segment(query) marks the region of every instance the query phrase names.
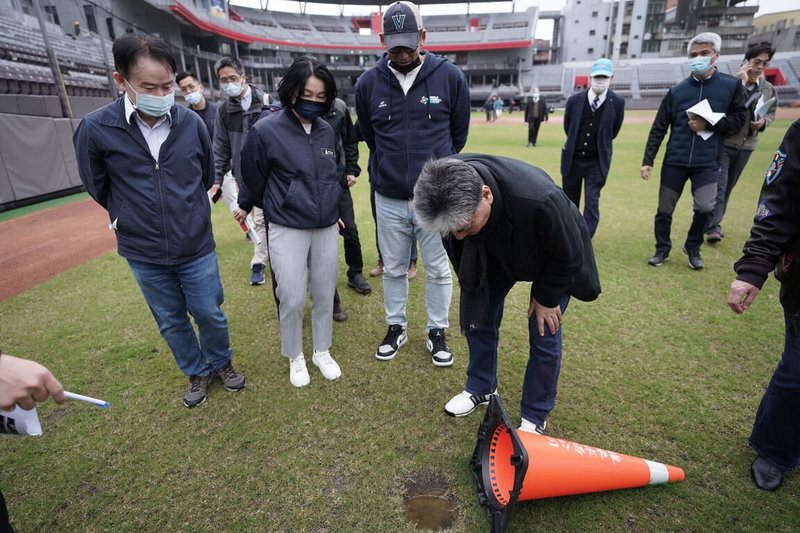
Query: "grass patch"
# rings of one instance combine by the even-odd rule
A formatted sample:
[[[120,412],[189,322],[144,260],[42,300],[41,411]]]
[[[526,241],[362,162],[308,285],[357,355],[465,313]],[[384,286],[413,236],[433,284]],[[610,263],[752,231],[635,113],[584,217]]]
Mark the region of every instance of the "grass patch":
[[[268,286],[248,285],[251,249],[221,203],[212,211],[236,366],[248,377],[248,387],[240,393],[228,393],[215,380],[205,405],[189,411],[180,402],[187,382],[177,369],[123,258],[110,253],[0,303],[0,337],[4,351],[46,363],[68,389],[111,401],[108,411],[77,402],[41,404],[39,410],[45,434],[40,438],[5,439],[0,457],[0,484],[8,501],[13,525],[21,531],[412,531],[403,507],[404,493],[421,475],[448,485],[457,508],[452,531],[486,531],[489,526],[478,503],[468,465],[483,410],[463,419],[448,418],[441,410],[448,399],[463,388],[468,359],[465,340],[457,331],[458,290],[454,294],[449,341],[457,359],[450,369],[434,368],[424,347],[424,275],[410,285],[408,343],[391,363],[376,361],[373,352],[386,331],[380,282],[371,279],[374,294],[364,297],[347,288],[342,254],[338,286],[349,321],[335,325],[332,352],[344,374],[337,382],[327,382],[311,364],[311,385],[299,390],[289,384],[287,362],[281,357],[278,319]],[[524,502],[516,508],[510,531],[795,531],[800,523],[800,488],[795,475],[776,494],[759,491],[750,481],[748,468],[753,456],[746,443],[758,403],[782,349],[783,327],[775,280],[769,279],[755,305],[743,316],[735,316],[725,305],[733,265],[749,232],[764,172],[790,121],[778,119],[764,134],[732,197],[724,225],[726,237],[719,245],[702,247],[706,269],[691,271],[680,248],[692,216],[688,187],[674,215],[672,260],[659,269],[645,265],[655,246],[652,227],[659,179],[643,182],[638,175],[649,125],[623,125],[600,206],[601,219],[594,243],[604,293],[592,304],[572,300],[564,320],[564,358],[557,404],[548,422],[549,435],[680,466],[686,471],[686,482],[663,486]],[[564,135],[561,125],[542,125],[537,148],[526,148],[526,127],[521,124],[472,127],[466,150],[515,157],[543,168],[560,184],[559,161]],[[527,357],[527,285],[519,284],[508,297],[500,345],[499,377],[501,394],[513,421],[518,421],[521,384]],[[365,174],[353,190],[366,269],[377,261]],[[305,345],[310,352],[310,312],[307,308]]]
[[[0,222],[22,216],[34,212],[70,203],[81,199],[89,198],[88,194],[84,192],[80,192],[34,204],[6,211],[0,212]]]

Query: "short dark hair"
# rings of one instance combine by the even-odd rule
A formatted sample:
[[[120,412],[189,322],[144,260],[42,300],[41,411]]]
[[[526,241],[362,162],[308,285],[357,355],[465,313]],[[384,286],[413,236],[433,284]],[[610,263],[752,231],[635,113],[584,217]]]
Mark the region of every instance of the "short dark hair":
[[[768,56],[768,61],[771,60],[775,52],[775,48],[772,48],[771,43],[767,42],[761,42],[750,45],[746,50],[744,58],[748,61],[753,58],[765,52]]]
[[[436,160],[429,160],[423,167],[414,188],[413,208],[415,218],[423,229],[437,232],[442,235],[453,234],[466,225],[478,209],[481,200],[484,183],[478,172],[467,162],[452,158],[443,158]]]
[[[337,95],[335,80],[326,65],[312,56],[301,56],[294,61],[280,82],[278,88],[278,95],[283,108],[290,108],[294,100],[304,89],[307,79],[312,75],[322,80],[326,90],[326,100],[323,114],[329,112]]]
[[[176,83],[179,84],[183,80],[189,77],[194,78],[198,83],[202,83],[201,82],[193,73],[186,71],[185,71],[178,73],[176,76]]]
[[[242,75],[245,73],[242,65],[240,61],[233,57],[223,57],[216,62],[214,66],[214,70],[219,77],[219,72],[222,68],[226,67],[230,67],[236,70],[237,74]]]
[[[146,56],[163,63],[170,67],[173,73],[176,71],[176,63],[174,58],[171,54],[168,45],[160,39],[146,36],[140,34],[128,33],[116,39],[113,43],[112,50],[114,59],[115,69],[122,77],[127,79],[131,68],[137,63],[140,57]]]

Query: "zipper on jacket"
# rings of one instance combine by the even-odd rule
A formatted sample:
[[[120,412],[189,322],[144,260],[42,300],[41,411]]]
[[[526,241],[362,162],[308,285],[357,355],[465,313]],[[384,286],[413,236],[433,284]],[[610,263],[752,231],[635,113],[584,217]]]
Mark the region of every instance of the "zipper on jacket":
[[[321,198],[319,181],[318,168],[318,163],[314,148],[313,139],[311,133],[308,133],[308,142],[310,151],[310,155],[313,162],[314,168],[314,174],[313,179],[315,183],[317,196],[316,200],[318,207],[321,206]],[[321,218],[322,212],[321,207],[318,210],[318,218],[317,227],[321,227],[322,217]],[[313,124],[312,127],[313,130]]]
[[[692,141],[690,149],[689,159],[688,162],[688,166],[691,167],[692,159],[693,155],[693,151],[695,144],[696,138],[698,134],[692,130],[693,135],[692,136]],[[703,88],[704,86],[702,81],[700,81],[700,90],[698,99],[698,103],[702,101]]]
[[[167,226],[167,222],[164,218],[164,215],[168,206],[165,203],[165,197],[163,187],[162,176],[160,170],[160,166],[159,161],[155,160],[155,173],[154,180],[160,204],[161,204],[161,227],[164,236],[163,240],[164,244],[164,248],[163,252],[166,260],[169,260],[169,251],[170,247],[169,242],[169,232]]]

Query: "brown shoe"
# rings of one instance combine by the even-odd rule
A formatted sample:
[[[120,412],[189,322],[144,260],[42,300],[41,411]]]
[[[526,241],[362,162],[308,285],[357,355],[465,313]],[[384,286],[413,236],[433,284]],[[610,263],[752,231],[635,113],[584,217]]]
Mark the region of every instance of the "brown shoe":
[[[384,268],[383,262],[379,261],[374,268],[372,268],[369,272],[369,276],[371,277],[375,277],[382,276],[384,272],[383,266]]]
[[[417,275],[417,267],[416,263],[412,263],[409,265],[408,272],[408,280],[410,281],[416,279]]]

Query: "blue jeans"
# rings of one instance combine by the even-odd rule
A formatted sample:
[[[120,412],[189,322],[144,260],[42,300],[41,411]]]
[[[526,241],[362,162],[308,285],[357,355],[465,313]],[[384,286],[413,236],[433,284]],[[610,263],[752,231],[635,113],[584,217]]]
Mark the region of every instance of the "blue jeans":
[[[422,230],[415,222],[412,201],[387,197],[376,192],[375,197],[379,245],[384,261],[383,288],[387,324],[407,326],[406,304],[408,296],[408,280],[407,273],[409,265],[413,240],[416,237],[424,266],[426,281],[426,306],[428,317],[426,331],[433,329],[444,329],[449,326],[448,315],[452,292],[452,281],[447,254],[438,233]]]
[[[529,340],[530,344],[529,357],[523,383],[521,406],[521,417],[536,424],[543,424],[555,404],[562,354],[562,327],[553,335],[545,324],[545,336],[539,336],[536,313],[529,318]],[[479,329],[471,328],[466,335],[470,357],[467,373],[466,391],[472,394],[486,394],[497,390],[497,370],[499,330],[502,319],[505,298],[515,282],[508,280],[490,280],[489,285],[490,297],[487,323]],[[570,298],[569,294],[564,294],[559,302],[563,314],[566,309]]]
[[[754,450],[782,469],[791,470],[800,466],[800,318],[793,320],[785,312],[785,345],[783,355],[774,372],[762,399],[755,418],[753,429],[748,441]]]
[[[216,253],[212,251],[205,256],[181,265],[167,266],[141,262],[128,259],[129,266],[148,304],[163,337],[169,345],[176,362],[183,373],[188,376],[198,375],[205,376],[224,366],[232,357],[226,316],[220,307],[224,300]],[[189,317],[189,313],[194,318],[199,334],[199,341]]]
[[[687,180],[691,180],[691,188],[693,199],[693,217],[684,245],[687,251],[698,251],[703,242],[704,234],[713,215],[720,169],[719,167],[705,168],[698,168],[668,165],[663,165],[661,172],[661,182],[659,191],[658,210],[654,220],[654,230],[657,252],[669,253],[672,246],[670,235],[671,231],[672,215],[680,197]]]

